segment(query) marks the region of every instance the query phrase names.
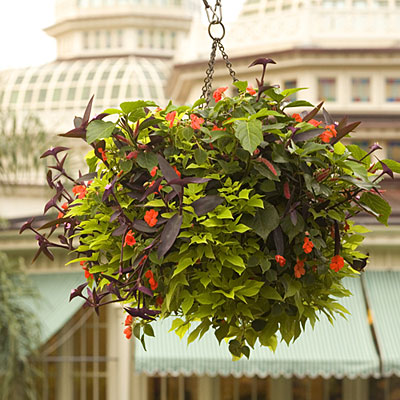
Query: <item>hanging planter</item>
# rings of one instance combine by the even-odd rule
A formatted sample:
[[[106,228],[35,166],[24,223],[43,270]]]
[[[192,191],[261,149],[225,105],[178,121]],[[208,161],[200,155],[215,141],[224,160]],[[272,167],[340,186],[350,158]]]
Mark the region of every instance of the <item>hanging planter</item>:
[[[44,209],[58,209],[58,218],[35,230],[30,220],[21,230],[30,229],[36,232],[41,252],[52,258],[49,248],[60,247],[72,252],[85,271],[87,282],[72,291],[71,298],[84,297],[87,306],[96,308],[112,302],[120,302],[127,313],[125,334],[129,338],[133,334],[144,342],[144,335],[152,335],[151,321],[175,315],[172,327],[181,337],[189,330],[189,342],[197,339],[212,328],[218,340],[229,339],[229,349],[235,357],[248,356],[257,339],[262,345],[276,348],[278,334],[288,343],[296,339],[309,321],[313,326],[322,311],[330,320],[347,312],[335,299],[351,294],[341,284],[342,278],[355,275],[367,263],[367,256],[357,250],[366,229],[350,220],[360,212],[367,212],[386,225],[391,208],[379,194],[379,183],[385,174],[400,172],[399,164],[389,160],[373,162],[371,153],[380,146],[374,145],[368,154],[356,145],[344,145],[339,141],[359,124],[336,123],[324,109],[324,122],[314,119],[321,108],[321,103],[310,112],[290,113],[291,107],[310,107],[306,101],[288,101],[289,96],[301,89],[280,90],[274,87],[264,86],[261,79],[258,90],[249,89],[247,82],[234,82],[238,96],[226,97],[226,87],[214,91],[215,105],[202,108],[204,100],[197,101],[193,106],[176,107],[170,103],[164,110],[151,101],[126,102],[90,120],[91,101],[82,119],[76,119],[76,128],[64,135],[83,139],[94,148],[86,156],[89,174],[75,178],[63,168],[65,147],[54,148],[42,154],[55,162],[47,174],[48,185],[57,192]],[[263,64],[263,77],[269,59],[259,59],[254,64]]]

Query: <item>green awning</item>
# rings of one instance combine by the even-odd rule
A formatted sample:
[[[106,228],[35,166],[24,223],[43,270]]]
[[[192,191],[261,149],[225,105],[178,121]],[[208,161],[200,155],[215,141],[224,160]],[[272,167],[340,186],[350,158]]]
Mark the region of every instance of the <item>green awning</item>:
[[[347,320],[338,317],[333,327],[323,315],[314,330],[308,325],[305,333],[300,336],[296,342],[288,347],[284,342],[279,343],[276,352],[272,353],[269,349],[259,347],[251,353],[250,360],[244,359],[232,361],[226,343],[222,342],[220,346],[212,332],[207,332],[201,340],[187,346],[185,337],[182,342],[174,332],[168,333],[172,321],[167,320],[154,323],[155,338],[146,338],[147,353],[140,344],[136,342],[135,363],[136,370],[150,375],[158,374],[185,375],[222,375],[272,377],[284,376],[311,377],[321,376],[326,378],[334,376],[338,378],[347,377],[351,378],[360,377],[379,376],[379,360],[374,345],[370,328],[367,321],[367,312],[359,279],[346,280],[346,287],[354,293],[352,297],[340,301],[351,313]]]
[[[388,376],[395,375],[400,376],[400,271],[367,271],[364,276],[368,302],[372,312],[374,329],[375,329],[378,345],[382,362],[382,376]]]
[[[39,321],[41,329],[41,342],[44,344],[56,333],[60,330],[71,317],[82,307],[83,301],[81,298],[75,298],[69,303],[70,291],[85,281],[83,274],[80,270],[79,272],[61,272],[30,274],[29,276],[40,297],[30,302],[29,306],[37,317]]]

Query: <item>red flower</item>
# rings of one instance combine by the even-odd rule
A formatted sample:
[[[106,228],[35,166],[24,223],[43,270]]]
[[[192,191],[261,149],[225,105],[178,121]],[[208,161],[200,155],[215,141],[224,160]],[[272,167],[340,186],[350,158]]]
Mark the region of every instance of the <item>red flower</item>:
[[[260,157],[255,161],[259,161],[264,163],[272,173],[276,176],[278,176],[277,172],[275,168],[271,162],[264,158]]]
[[[100,154],[101,154],[103,162],[104,161],[108,160],[107,159],[107,157],[104,150],[100,147],[97,149]]]
[[[327,129],[319,136],[324,143],[329,143],[332,137],[336,137],[337,133],[336,129],[334,124],[330,125],[328,125],[324,128]]]
[[[161,185],[159,185],[157,192],[159,193],[162,189],[164,187]],[[154,181],[150,183],[149,187],[152,187],[155,183],[155,181]]]
[[[305,260],[301,260],[297,259],[297,262],[294,268],[294,273],[296,278],[301,278],[302,275],[305,275],[305,271],[304,266]]]
[[[229,88],[227,87],[221,87],[217,89],[216,89],[213,94],[213,97],[216,103],[220,101],[222,98],[223,93]]]
[[[257,93],[255,89],[252,88],[252,86],[248,86],[250,87],[246,87],[248,88],[246,89],[249,94],[251,95],[255,95]]]
[[[296,122],[301,122],[303,121],[300,115],[301,114],[295,113],[292,115],[292,118],[294,118]]]
[[[285,266],[286,262],[286,260],[283,256],[279,255],[276,255],[275,258],[276,262],[282,267]]]
[[[68,203],[66,202],[64,203],[63,203],[61,207],[63,210],[67,210],[68,208]]]
[[[145,277],[149,279],[153,278],[154,276],[151,270],[147,270],[145,274]]]
[[[125,236],[124,247],[127,245],[130,246],[132,246],[136,244],[136,241],[133,235],[132,230],[129,230]]]
[[[140,260],[138,265],[140,266],[141,265],[145,262],[148,257],[147,255],[144,255],[141,260]]]
[[[133,317],[131,315],[127,315],[125,321],[124,325],[127,326],[128,326],[132,325],[133,321]]]
[[[173,166],[173,168],[178,176],[180,178],[181,178],[181,174],[179,170],[178,170],[176,166]]]
[[[82,265],[82,260],[81,262],[82,268],[85,272],[85,274],[84,274],[86,279],[90,278],[93,279],[94,279],[93,274],[90,273],[86,265],[85,264],[84,260]]]
[[[226,131],[226,128],[220,128],[216,125],[215,124],[212,130],[213,131]]]
[[[163,297],[160,294],[156,299],[156,305],[159,307],[161,307],[164,301]]]
[[[85,197],[86,193],[86,186],[82,185],[77,185],[72,188],[72,192],[76,195],[74,196],[78,196],[79,199],[83,199]]]
[[[315,127],[318,127],[322,122],[323,121],[318,121],[314,119],[312,119],[307,122]]]
[[[283,187],[284,193],[284,197],[289,200],[291,197],[290,188],[288,182],[285,182]]]
[[[190,114],[191,123],[191,127],[194,129],[199,129],[201,128],[201,124],[204,123],[204,119],[196,116],[195,114]]]
[[[172,128],[174,123],[175,118],[177,113],[176,111],[171,111],[173,112],[169,112],[166,116],[165,119],[170,122],[169,127],[170,128]]]
[[[151,176],[154,177],[156,175],[158,168],[156,165],[155,168],[154,166],[150,173]]]
[[[306,254],[311,253],[312,249],[313,249],[314,245],[311,240],[307,237],[305,237],[304,240],[303,249]]]
[[[155,280],[154,278],[150,278],[149,281],[150,286],[153,291],[157,289],[158,285],[158,284]]]
[[[339,255],[335,255],[332,259],[330,264],[330,268],[336,272],[337,272],[344,267],[344,258]]]
[[[158,212],[153,209],[152,210],[146,211],[144,218],[145,222],[151,227],[155,226],[158,220],[157,221]]]
[[[60,211],[58,214],[57,219],[60,219],[64,217],[64,213]]]
[[[129,326],[128,327],[124,329],[124,333],[126,337],[126,339],[130,339],[132,336],[132,328],[133,327]]]

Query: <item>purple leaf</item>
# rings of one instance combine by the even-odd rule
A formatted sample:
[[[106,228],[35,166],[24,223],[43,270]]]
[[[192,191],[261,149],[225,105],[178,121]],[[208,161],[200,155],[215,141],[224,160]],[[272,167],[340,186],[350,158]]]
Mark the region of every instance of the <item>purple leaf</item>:
[[[134,317],[139,317],[146,320],[153,320],[156,315],[160,314],[160,311],[152,310],[150,310],[146,308],[136,308],[124,307],[125,311],[129,314]]]
[[[127,227],[127,226],[123,224],[123,225],[118,226],[112,233],[112,236],[120,236],[126,232],[128,228]]]
[[[335,124],[335,122],[331,116],[325,109],[324,107],[323,110],[323,116],[326,124],[329,125]]]
[[[294,135],[292,139],[295,143],[308,140],[320,135],[321,134],[326,130],[322,128],[318,128],[316,129],[312,129],[305,132],[297,133],[299,134]]]
[[[76,138],[80,138],[85,139],[86,137],[86,128],[80,127],[76,128],[75,128],[63,134],[59,134],[58,136],[65,137]]]
[[[115,176],[111,182],[111,183],[105,186],[105,190],[102,197],[102,201],[105,202],[112,193],[113,193],[115,184],[118,178],[118,175],[115,175]]]
[[[91,99],[90,99],[85,111],[84,114],[81,126],[86,125],[88,124],[92,107],[93,99],[94,101],[94,95],[92,95]]]
[[[183,216],[176,214],[167,222],[162,232],[159,245],[157,251],[158,258],[162,259],[175,242],[180,230],[182,224]]]
[[[201,216],[207,214],[207,213],[212,211],[219,205],[221,205],[224,201],[224,199],[216,195],[211,195],[204,197],[197,200],[191,204],[197,216]]]
[[[383,173],[383,174],[387,174],[393,179],[394,179],[394,175],[392,169],[389,168],[384,162],[379,160],[380,163],[382,167]]]
[[[307,122],[312,119],[317,115],[321,108],[324,102],[322,100],[322,102],[318,104],[315,108],[306,115],[303,119],[304,122]]]
[[[179,177],[175,171],[169,163],[159,154],[157,154],[158,162],[159,162],[159,166],[164,177],[167,181],[168,182],[178,179],[179,179]],[[179,185],[176,185],[172,184],[172,188],[178,193],[182,190]]]
[[[168,183],[172,185],[172,184],[176,184],[182,186],[184,186],[190,183],[198,183],[196,184],[205,183],[211,181],[211,179],[209,178],[188,177],[187,177],[186,177],[182,179],[180,178],[169,181]]]
[[[284,240],[282,231],[279,225],[273,232],[273,237],[276,249],[277,254],[282,255],[284,254]]]
[[[293,209],[290,213],[290,218],[293,225],[295,226],[297,225],[297,221],[298,219],[296,210]]]
[[[50,156],[55,156],[60,152],[64,151],[69,150],[69,148],[60,146],[53,148],[51,148],[45,152],[40,156],[40,158],[44,158]]]
[[[74,121],[73,120],[74,126],[75,128],[79,128],[82,124],[83,119],[80,117],[75,116]]]
[[[89,284],[86,282],[77,287],[77,288],[72,290],[71,292],[69,301],[70,301],[76,297],[85,297],[82,294],[83,289]]]
[[[159,187],[163,178],[161,177],[157,179],[154,182],[154,184],[148,187],[143,195],[140,200],[141,202],[146,199],[149,195],[153,193],[158,192]]]
[[[65,222],[69,222],[73,220],[71,218],[63,217],[65,218],[61,218],[50,221],[47,223],[38,228],[38,230],[46,229],[54,226],[57,225],[61,224]]]
[[[147,233],[153,233],[157,232],[157,229],[155,228],[150,227],[145,221],[141,220],[135,220],[132,225],[134,229],[138,231],[138,232]]]
[[[146,295],[147,295],[151,297],[155,296],[154,295],[152,290],[142,285],[139,285],[138,290]]]
[[[329,142],[333,145],[340,141],[342,138],[355,129],[361,124],[361,121],[357,121],[357,122],[352,123],[343,128],[339,129],[339,127],[336,128],[337,134],[337,136],[333,138],[331,138],[333,139]]]
[[[20,234],[26,230],[27,229],[31,229],[32,222],[34,221],[34,218],[32,217],[26,221],[21,227],[19,233]]]
[[[339,226],[337,221],[334,221],[334,238],[335,244],[334,255],[339,255],[340,251],[341,244],[340,243],[340,237]]]
[[[265,66],[270,63],[275,64],[277,63],[273,60],[269,58],[258,58],[249,65],[249,68],[256,65],[261,65]]]

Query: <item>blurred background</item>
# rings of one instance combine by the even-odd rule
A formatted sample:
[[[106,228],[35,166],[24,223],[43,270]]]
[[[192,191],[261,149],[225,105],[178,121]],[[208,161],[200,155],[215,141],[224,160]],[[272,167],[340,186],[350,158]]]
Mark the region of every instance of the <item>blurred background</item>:
[[[27,232],[19,237],[18,230],[30,216],[42,216],[44,205],[51,196],[45,184],[45,164],[38,158],[48,147],[58,145],[73,147],[68,164],[77,171],[87,147],[56,136],[73,128],[74,116],[82,116],[89,99],[94,94],[93,116],[126,100],[151,99],[164,108],[170,99],[177,105],[193,102],[200,97],[211,47],[203,0],[17,0],[5,2],[2,9],[0,76],[0,267],[0,399],[87,400],[304,400],[400,400],[400,262],[400,190],[398,177],[383,182],[382,187],[394,211],[388,228],[377,225],[374,218],[364,215],[357,221],[369,227],[363,247],[370,255],[370,262],[361,278],[347,283],[354,296],[342,302],[353,314],[333,327],[322,316],[314,331],[310,329],[289,348],[282,343],[274,354],[258,347],[250,359],[233,363],[223,343],[220,348],[211,335],[188,347],[162,323],[156,326],[156,339],[148,341],[148,352],[123,336],[123,315],[119,306],[102,309],[99,316],[84,308],[78,299],[68,303],[70,290],[86,280],[80,266],[65,266],[67,255],[56,252],[54,263],[42,257],[31,265],[37,246],[35,238]],[[350,121],[362,121],[361,126],[345,140],[366,150],[377,141],[382,147],[376,156],[400,161],[400,0],[221,0],[226,35],[222,41],[238,77],[256,88],[257,67],[247,68],[258,57],[270,57],[278,63],[268,67],[266,80],[283,88],[303,87],[308,89],[291,96],[317,104],[322,100],[336,121],[347,115]],[[215,67],[213,88],[230,85],[227,94],[235,94],[228,71],[219,53]]]

